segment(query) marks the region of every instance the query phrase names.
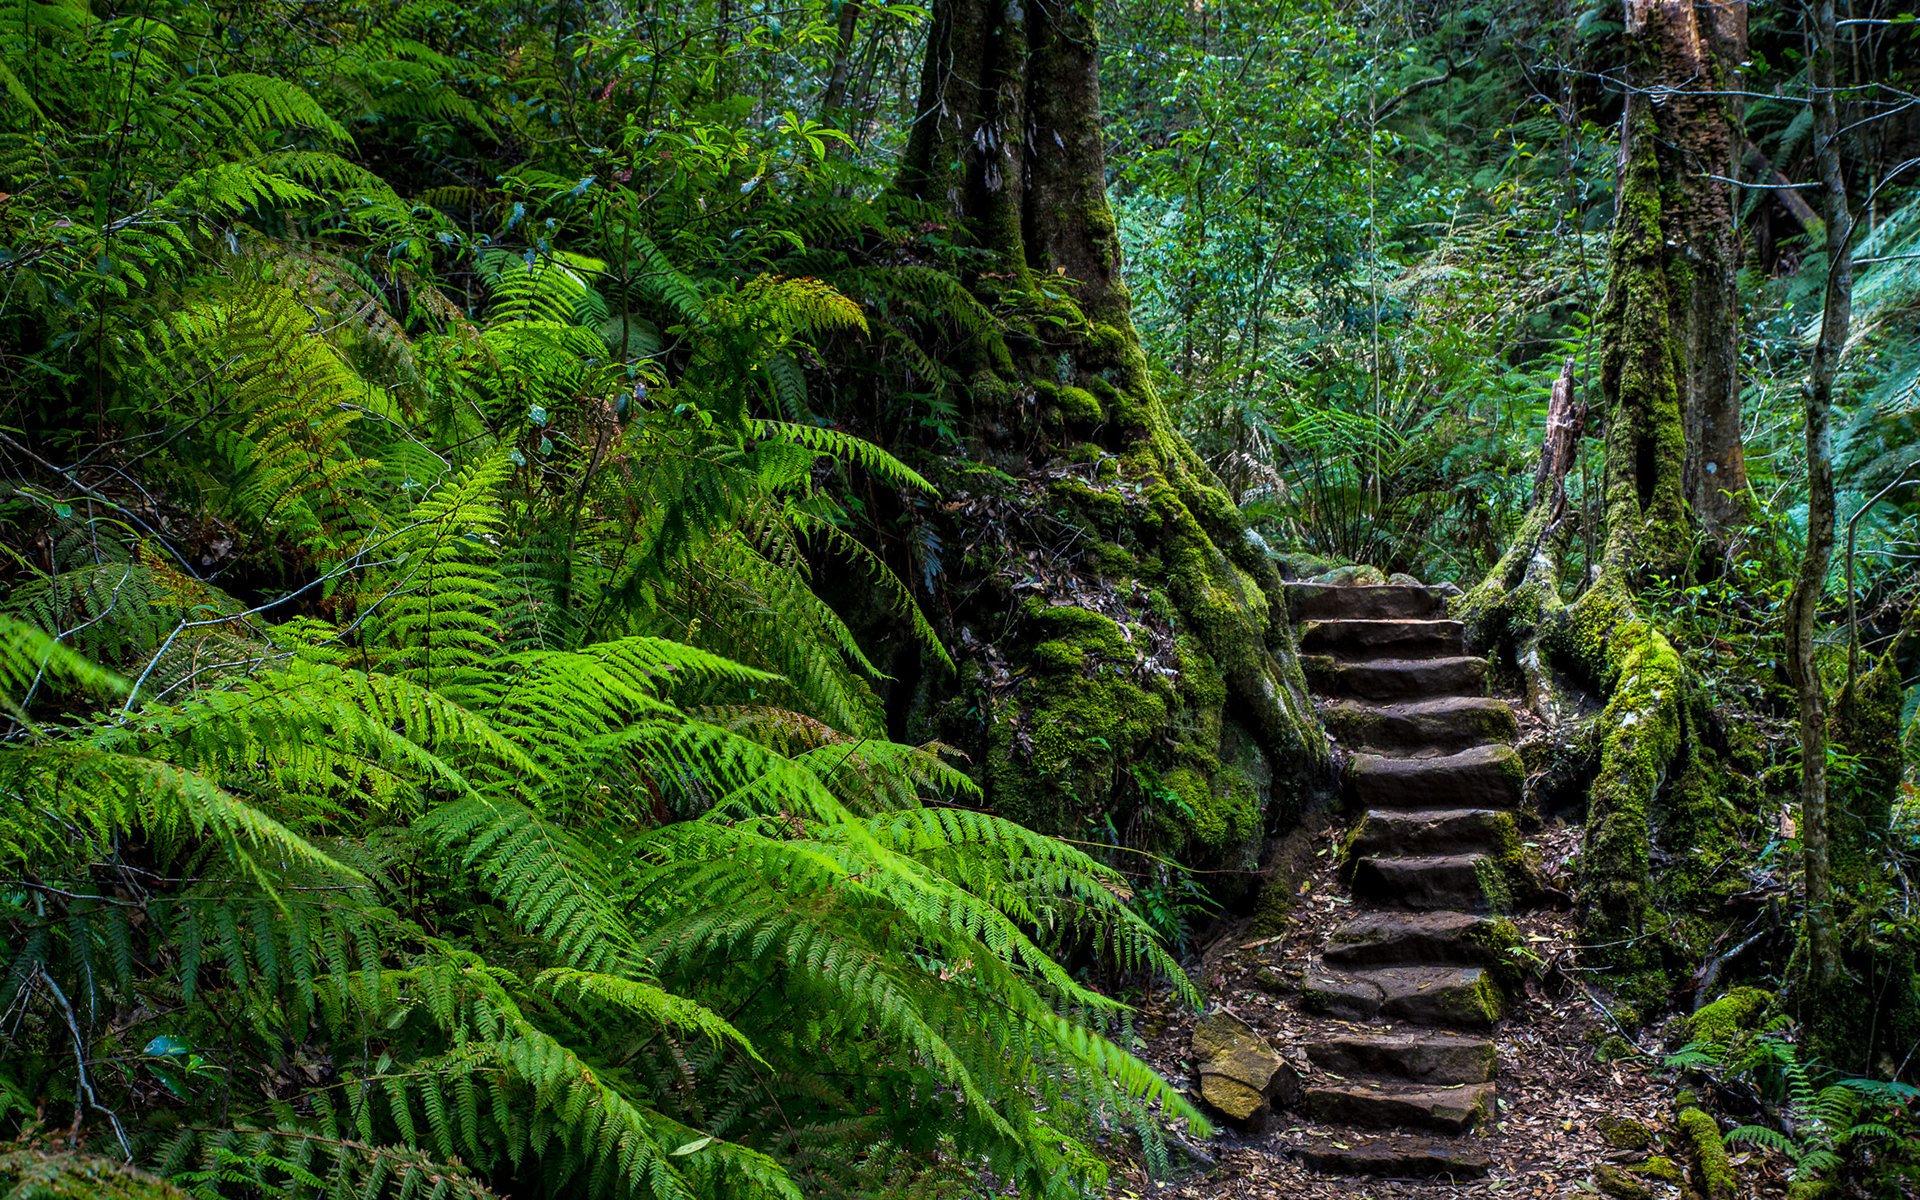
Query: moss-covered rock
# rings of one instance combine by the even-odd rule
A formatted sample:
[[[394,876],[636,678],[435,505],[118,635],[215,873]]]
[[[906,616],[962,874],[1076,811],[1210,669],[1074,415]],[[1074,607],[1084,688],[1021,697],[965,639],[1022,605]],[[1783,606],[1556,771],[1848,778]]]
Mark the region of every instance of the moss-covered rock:
[[[1330,568],[1314,576],[1307,582],[1344,586],[1380,585],[1388,583],[1388,576],[1378,568],[1365,565],[1349,565]]]
[[[1611,1164],[1601,1164],[1595,1167],[1592,1178],[1593,1186],[1600,1194],[1618,1200],[1652,1200],[1654,1193],[1650,1184],[1622,1167]]]
[[[1756,987],[1737,987],[1697,1010],[1683,1021],[1687,1041],[1722,1046],[1731,1046],[1758,1029],[1764,1017],[1776,1000],[1772,993]]]
[[[1610,1148],[1628,1151],[1645,1151],[1652,1147],[1656,1139],[1655,1132],[1648,1126],[1625,1117],[1608,1113],[1599,1118],[1596,1124],[1602,1139]]]
[[[1672,1159],[1661,1155],[1656,1155],[1628,1168],[1631,1172],[1644,1178],[1653,1179],[1678,1187],[1685,1183],[1685,1173],[1681,1166]]]

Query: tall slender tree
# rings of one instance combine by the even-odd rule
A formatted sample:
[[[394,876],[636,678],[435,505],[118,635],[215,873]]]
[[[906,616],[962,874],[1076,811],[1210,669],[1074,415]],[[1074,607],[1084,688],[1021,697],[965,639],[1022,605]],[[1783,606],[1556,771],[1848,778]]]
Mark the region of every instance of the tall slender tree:
[[[1788,665],[1799,696],[1801,767],[1801,818],[1804,853],[1805,916],[1810,974],[1818,985],[1831,983],[1837,971],[1831,875],[1827,756],[1827,701],[1816,661],[1816,619],[1833,553],[1836,507],[1831,430],[1834,383],[1852,316],[1851,214],[1840,150],[1835,61],[1837,22],[1833,0],[1818,0],[1809,6],[1811,49],[1809,74],[1815,160],[1824,191],[1827,271],[1820,329],[1812,358],[1806,392],[1805,433],[1808,468],[1808,538],[1788,608]]]

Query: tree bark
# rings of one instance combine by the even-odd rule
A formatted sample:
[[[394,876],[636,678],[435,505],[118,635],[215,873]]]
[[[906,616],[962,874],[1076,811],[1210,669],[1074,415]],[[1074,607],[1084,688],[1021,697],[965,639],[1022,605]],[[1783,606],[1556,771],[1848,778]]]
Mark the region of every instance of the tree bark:
[[[830,122],[844,104],[856,30],[862,7],[862,0],[840,0],[836,18],[836,42],[828,81],[822,97],[821,111]]]
[[[1737,276],[1739,257],[1733,184],[1745,139],[1738,132],[1740,106],[1732,96],[1747,49],[1746,0],[1625,0],[1630,82],[1628,128],[1644,120],[1653,133],[1662,191],[1661,242],[1677,356],[1676,371],[1685,440],[1682,488],[1694,516],[1705,530],[1724,542],[1748,521],[1748,485],[1742,445],[1738,373]]]
[[[1808,541],[1789,603],[1788,650],[1790,672],[1799,694],[1805,908],[1810,975],[1821,986],[1832,983],[1839,964],[1834,940],[1827,767],[1827,703],[1816,659],[1817,614],[1832,556],[1836,510],[1830,426],[1833,386],[1850,324],[1852,288],[1851,245],[1852,220],[1840,157],[1840,131],[1835,94],[1836,21],[1833,0],[1818,0],[1809,8],[1814,42],[1810,64],[1815,158],[1824,191],[1828,270],[1820,330],[1813,354],[1805,410],[1808,469]]]
[[[1584,405],[1575,403],[1573,396],[1574,359],[1569,357],[1551,389],[1546,428],[1536,473],[1533,497],[1533,505],[1549,504],[1549,520],[1556,523],[1564,513],[1566,501],[1565,480],[1576,458],[1580,439],[1585,431],[1587,413]]]
[[[984,249],[964,282],[1000,319],[1006,342],[956,364],[967,390],[966,457],[993,465],[1002,480],[984,485],[978,472],[940,476],[948,521],[935,531],[951,566],[934,606],[936,627],[963,656],[962,701],[921,700],[914,733],[961,745],[973,757],[992,806],[1031,825],[1147,844],[1200,865],[1251,867],[1264,831],[1282,826],[1329,780],[1326,748],[1287,629],[1284,594],[1274,564],[1210,471],[1178,435],[1155,389],[1132,320],[1115,221],[1106,194],[1096,31],[1081,6],[1018,0],[936,0],[915,124],[896,186],[911,198],[939,207],[959,239]]]

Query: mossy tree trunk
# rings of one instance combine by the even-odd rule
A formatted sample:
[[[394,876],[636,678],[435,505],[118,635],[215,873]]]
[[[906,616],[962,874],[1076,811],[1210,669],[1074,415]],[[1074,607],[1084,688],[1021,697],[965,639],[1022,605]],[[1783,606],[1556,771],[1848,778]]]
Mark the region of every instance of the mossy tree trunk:
[[[1597,689],[1606,700],[1589,733],[1598,752],[1578,885],[1583,929],[1594,957],[1621,969],[1622,990],[1637,999],[1664,1000],[1661,967],[1684,953],[1654,916],[1706,875],[1718,829],[1717,802],[1693,731],[1682,662],[1663,632],[1642,613],[1637,594],[1646,579],[1685,572],[1698,525],[1725,532],[1744,521],[1746,490],[1734,370],[1733,214],[1728,185],[1709,176],[1730,177],[1734,117],[1722,95],[1745,48],[1744,10],[1703,0],[1624,0],[1630,87],[1624,109],[1607,293],[1600,312],[1604,539],[1598,573],[1575,602],[1562,602],[1552,505],[1538,502],[1512,552],[1459,607],[1478,635],[1537,659],[1528,677],[1552,680],[1562,673]],[[1664,852],[1675,865],[1655,877],[1654,860]],[[1536,703],[1553,720],[1562,705]]]
[[[1747,50],[1747,5],[1723,0],[1625,0],[1629,87],[1623,136],[1649,152],[1660,180],[1659,203],[1639,215],[1658,224],[1659,240],[1649,245],[1666,279],[1664,319],[1670,324],[1674,379],[1681,416],[1681,492],[1703,529],[1723,541],[1736,533],[1748,518],[1748,488],[1742,444],[1738,378],[1737,277],[1739,258],[1733,183],[1741,145],[1738,78]]]
[[[960,686],[930,677],[921,687],[907,731],[958,744],[972,755],[995,809],[1040,828],[1153,847],[1207,867],[1251,868],[1262,840],[1327,783],[1327,751],[1293,650],[1277,570],[1210,472],[1174,430],[1138,343],[1106,189],[1095,28],[1081,6],[998,0],[939,0],[934,6],[919,110],[898,187],[944,210],[952,227],[987,252],[965,284],[1005,322],[1006,345],[957,364],[971,405],[962,434],[969,461],[946,465],[938,536],[948,551],[930,614],[963,665]]]

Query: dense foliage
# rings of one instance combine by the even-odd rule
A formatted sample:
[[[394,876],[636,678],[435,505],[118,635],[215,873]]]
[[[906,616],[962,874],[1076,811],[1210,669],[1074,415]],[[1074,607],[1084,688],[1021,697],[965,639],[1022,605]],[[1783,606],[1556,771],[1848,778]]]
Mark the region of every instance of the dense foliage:
[[[666,61],[655,50],[703,25],[566,34],[567,7],[31,2],[0,12],[0,225],[9,587],[0,633],[4,1053],[0,1113],[9,1137],[131,1160],[194,1195],[471,1196],[542,1193],[725,1197],[862,1192],[948,1165],[1055,1195],[1101,1179],[1087,1132],[1196,1114],[1118,1042],[1125,1011],[1060,964],[1096,961],[1185,982],[1127,900],[1125,880],[1079,851],[968,806],[978,789],[934,746],[889,742],[867,652],[815,586],[816,572],[861,572],[938,658],[908,589],[850,533],[861,486],[924,492],[922,476],[872,444],[810,420],[803,363],[833,340],[875,337],[859,303],[772,260],[804,239],[766,220],[827,171],[848,137],[732,92],[730,28]],[[102,1168],[15,1156],[0,1168],[24,1187],[86,1192]],[[754,29],[758,53],[810,55],[833,33],[819,14],[801,30]],[[127,1177],[128,1194],[177,1194]]]
[[[1626,871],[1597,837],[1572,869],[1588,930],[1615,894],[1638,926],[1585,948],[1622,1028],[1699,1006],[1670,1066],[1742,1115],[1738,1139],[1789,1157],[1803,1180],[1890,1187],[1914,1174],[1920,843],[1920,146],[1912,14],[1879,0],[1851,5],[1840,92],[1857,229],[1853,320],[1833,404],[1840,549],[1820,591],[1816,661],[1831,703],[1835,906],[1847,1004],[1805,986],[1795,699],[1785,615],[1810,520],[1803,396],[1828,277],[1814,178],[1808,28],[1798,6],[1753,6],[1741,95],[1739,354],[1750,519],[1723,539],[1693,523],[1662,562],[1609,563],[1606,348],[1621,196],[1622,20],[1614,0],[1491,5],[1291,0],[1080,6],[1100,14],[1107,185],[1133,325],[1091,320],[1082,282],[1003,262],[939,200],[896,180],[918,130],[930,9],[875,1],[0,0],[0,1196],[159,1196],[1096,1194],[1117,1147],[1164,1168],[1168,1131],[1200,1116],[1141,1060],[1125,996],[1145,980],[1195,1000],[1177,957],[1211,916],[1256,894],[1256,858],[1328,781],[1258,748],[1248,697],[1296,674],[1277,579],[1347,567],[1519,584],[1477,632],[1556,727],[1534,768],[1535,802],[1573,816],[1631,809]],[[1551,384],[1567,370],[1585,420],[1549,534],[1534,482]]]

